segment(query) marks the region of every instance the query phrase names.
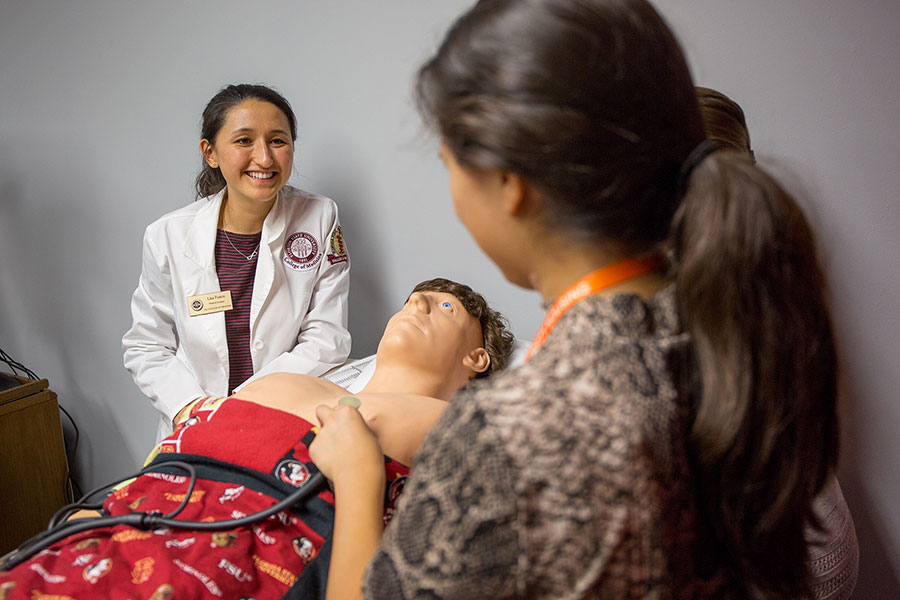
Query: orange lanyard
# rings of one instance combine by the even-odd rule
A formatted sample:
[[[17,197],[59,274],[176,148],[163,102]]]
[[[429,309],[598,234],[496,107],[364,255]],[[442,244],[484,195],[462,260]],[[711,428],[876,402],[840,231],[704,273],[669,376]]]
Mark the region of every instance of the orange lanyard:
[[[638,277],[657,270],[661,265],[661,261],[658,255],[630,257],[629,258],[603,267],[586,275],[575,282],[570,286],[552,303],[542,324],[531,344],[525,358],[526,362],[532,354],[541,347],[562,316],[577,303],[591,295],[622,282]]]

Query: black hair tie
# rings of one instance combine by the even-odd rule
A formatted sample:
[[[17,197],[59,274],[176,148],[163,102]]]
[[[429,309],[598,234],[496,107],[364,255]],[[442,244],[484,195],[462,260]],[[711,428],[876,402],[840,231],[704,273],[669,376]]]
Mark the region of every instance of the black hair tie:
[[[683,163],[679,175],[678,184],[678,188],[680,196],[684,195],[686,191],[689,179],[693,170],[700,164],[712,153],[720,149],[718,143],[712,140],[707,139],[698,144],[689,154]]]

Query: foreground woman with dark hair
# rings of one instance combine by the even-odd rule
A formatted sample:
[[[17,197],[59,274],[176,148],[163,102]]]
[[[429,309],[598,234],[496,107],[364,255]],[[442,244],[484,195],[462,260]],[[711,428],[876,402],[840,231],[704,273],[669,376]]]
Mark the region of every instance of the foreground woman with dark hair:
[[[835,348],[813,233],[793,198],[747,157],[719,152],[706,140],[693,85],[681,49],[661,18],[645,0],[481,0],[451,27],[437,53],[419,71],[418,94],[424,117],[440,135],[455,209],[461,221],[510,282],[536,290],[550,309],[524,366],[461,390],[425,441],[398,512],[379,545],[380,529],[361,524],[381,518],[377,504],[339,499],[378,497],[379,454],[359,440],[366,430],[356,412],[347,406],[330,414],[311,450],[312,458],[339,489],[329,596],[384,598],[796,598],[810,595],[804,527],[814,520],[812,502],[836,462],[838,428],[835,407]]]

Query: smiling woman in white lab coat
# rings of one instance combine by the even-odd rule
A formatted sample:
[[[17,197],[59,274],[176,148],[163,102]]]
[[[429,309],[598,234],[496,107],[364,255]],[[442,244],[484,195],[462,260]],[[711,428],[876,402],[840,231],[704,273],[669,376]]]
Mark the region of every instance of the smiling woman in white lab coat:
[[[197,180],[198,200],[155,221],[145,230],[141,278],[132,300],[133,325],[123,338],[124,362],[141,390],[162,415],[157,437],[165,436],[196,399],[209,395],[226,396],[252,377],[279,371],[318,375],[343,362],[350,352],[348,325],[349,261],[334,201],[286,185],[292,170],[296,119],[286,99],[265,86],[241,84],[224,87],[204,109],[201,144],[204,166]]]

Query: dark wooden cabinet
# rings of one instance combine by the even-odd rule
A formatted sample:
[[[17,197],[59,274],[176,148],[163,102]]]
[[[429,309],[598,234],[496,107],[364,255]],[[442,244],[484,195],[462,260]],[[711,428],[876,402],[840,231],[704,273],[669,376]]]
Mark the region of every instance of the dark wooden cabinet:
[[[47,380],[30,380],[17,378],[21,385],[0,392],[0,556],[45,528],[55,511],[67,503],[68,468],[56,394],[49,389]]]

